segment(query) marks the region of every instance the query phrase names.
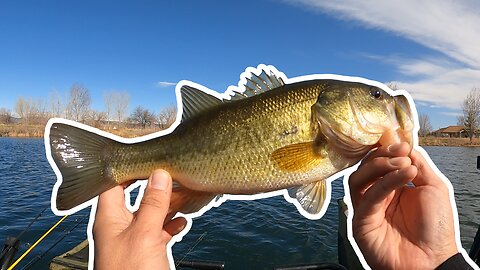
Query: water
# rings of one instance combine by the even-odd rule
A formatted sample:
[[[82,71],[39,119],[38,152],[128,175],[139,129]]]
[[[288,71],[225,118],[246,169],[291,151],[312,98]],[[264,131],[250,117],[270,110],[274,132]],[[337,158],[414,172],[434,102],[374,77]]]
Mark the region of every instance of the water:
[[[289,264],[337,261],[337,227],[338,221],[336,200],[343,197],[343,184],[339,179],[333,183],[332,200],[326,215],[321,220],[311,221],[300,215],[294,206],[284,201],[283,196],[254,201],[229,201],[216,208],[212,209],[194,221],[192,229],[184,238],[182,242],[176,244],[173,249],[174,256],[179,259],[192,260],[211,260],[224,261],[227,269],[271,269],[275,266]],[[56,178],[45,157],[43,139],[24,139],[0,138],[0,218],[0,241],[8,235],[17,236],[42,209],[49,206],[51,191]],[[440,147],[425,147],[438,167],[451,181],[454,187],[461,226],[461,239],[464,247],[469,250],[480,221],[480,209],[476,206],[480,197],[479,184],[480,174],[476,167],[476,156],[480,154],[480,148]],[[68,218],[25,258],[16,269],[21,269],[25,264],[46,252],[58,238],[78,223],[78,227],[65,237],[60,243],[43,256],[31,269],[46,269],[52,258],[69,250],[86,238],[87,221],[84,217],[90,213],[88,208]],[[22,238],[22,244],[17,256],[22,253],[59,219],[48,209]]]

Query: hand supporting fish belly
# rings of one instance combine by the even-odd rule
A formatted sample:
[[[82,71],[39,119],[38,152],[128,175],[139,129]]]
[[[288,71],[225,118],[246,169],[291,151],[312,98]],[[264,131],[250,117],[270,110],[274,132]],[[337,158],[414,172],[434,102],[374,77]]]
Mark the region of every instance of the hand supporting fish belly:
[[[408,100],[402,95],[391,96],[388,88],[357,82],[324,78],[292,81],[282,77],[273,67],[261,66],[243,79],[245,85],[232,91],[227,91],[223,97],[212,95],[197,85],[187,82],[177,85],[177,97],[181,99],[179,110],[183,108],[182,116],[169,134],[134,143],[125,140],[121,141],[86,126],[65,120],[51,119],[46,128],[46,148],[50,163],[59,176],[59,181],[54,190],[55,202],[54,208],[58,210],[69,210],[88,201],[103,192],[115,186],[132,180],[145,179],[158,167],[167,170],[175,181],[169,210],[173,212],[192,213],[201,209],[216,197],[225,194],[256,194],[285,189],[307,213],[314,215],[320,213],[324,205],[328,188],[326,178],[358,162],[372,149],[381,144],[402,141],[412,142],[413,118]]]

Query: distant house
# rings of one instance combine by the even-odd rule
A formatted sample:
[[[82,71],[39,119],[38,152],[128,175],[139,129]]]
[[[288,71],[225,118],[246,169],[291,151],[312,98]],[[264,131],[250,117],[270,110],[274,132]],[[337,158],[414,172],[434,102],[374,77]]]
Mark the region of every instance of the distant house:
[[[437,137],[441,137],[460,138],[465,138],[469,136],[467,131],[464,126],[449,126],[447,127],[438,129],[438,130],[432,132],[432,136],[433,135]],[[480,137],[480,130],[476,130],[473,137]]]
[[[466,131],[464,126],[447,126],[449,127],[441,128],[439,129],[433,132],[432,132],[434,136],[439,137],[448,137],[455,138],[468,137],[468,133]]]

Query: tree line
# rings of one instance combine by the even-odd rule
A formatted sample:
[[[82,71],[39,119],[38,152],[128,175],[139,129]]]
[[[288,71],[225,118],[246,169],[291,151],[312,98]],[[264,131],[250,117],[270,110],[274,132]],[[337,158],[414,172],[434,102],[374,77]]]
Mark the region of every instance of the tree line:
[[[130,115],[127,115],[130,101],[130,95],[126,92],[112,91],[104,93],[103,101],[105,110],[101,111],[94,110],[90,107],[91,103],[91,98],[89,89],[80,84],[73,84],[68,93],[68,97],[65,102],[59,93],[55,91],[50,93],[47,101],[40,99],[36,99],[19,97],[16,102],[13,111],[4,108],[0,108],[0,124],[11,124],[15,122],[14,112],[18,118],[20,123],[30,125],[43,125],[52,117],[59,117],[73,120],[91,125],[100,128],[120,128],[124,126],[141,128],[156,127],[163,129],[167,128],[174,122],[176,115],[176,111],[175,107],[169,107],[162,109],[158,114],[148,109],[141,106],[137,106]],[[458,125],[464,126],[470,140],[479,132],[480,126],[480,88],[472,88],[470,92],[464,100],[461,107],[462,113],[457,120]],[[432,126],[428,115],[420,112],[419,116],[419,136],[423,137],[432,133]],[[386,84],[393,90],[399,89],[395,83]]]
[[[128,115],[128,110],[130,103],[130,97],[127,92],[113,91],[105,92],[103,97],[104,111],[98,111],[91,108],[92,101],[89,89],[81,84],[76,83],[70,87],[67,98],[64,100],[58,91],[54,91],[50,93],[47,100],[41,99],[35,99],[28,97],[18,97],[13,109],[0,108],[0,124],[44,125],[51,117],[58,117],[72,120],[84,123],[100,128],[106,129],[128,127],[138,128],[157,127],[161,129],[165,129],[174,122],[176,115],[176,111],[175,107],[169,107],[162,109],[158,114],[141,106],[136,107],[130,115]]]

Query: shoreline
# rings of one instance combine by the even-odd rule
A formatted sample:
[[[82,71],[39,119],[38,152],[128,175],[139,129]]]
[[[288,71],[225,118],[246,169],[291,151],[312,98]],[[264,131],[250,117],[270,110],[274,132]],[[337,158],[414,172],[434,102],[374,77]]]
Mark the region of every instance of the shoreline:
[[[431,137],[419,137],[419,146],[436,146],[459,147],[480,147],[480,138],[474,138],[471,144],[468,138],[453,138]],[[0,138],[44,138],[44,127],[42,126],[32,127],[34,126],[28,126],[17,129],[6,128],[0,125]],[[144,129],[132,128],[124,128],[116,130],[101,129],[107,132],[126,138],[131,138],[143,136],[149,134],[162,130],[158,128],[148,128]]]

